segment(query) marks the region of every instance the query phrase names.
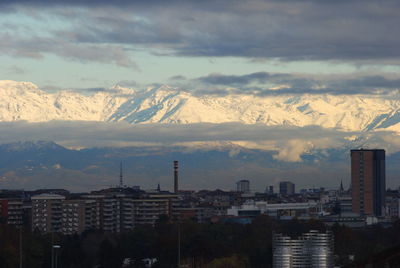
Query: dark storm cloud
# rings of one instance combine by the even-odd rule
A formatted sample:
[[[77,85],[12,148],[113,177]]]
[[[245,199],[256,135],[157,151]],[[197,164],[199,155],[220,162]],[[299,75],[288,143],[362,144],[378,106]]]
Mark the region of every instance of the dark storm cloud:
[[[256,58],[274,58],[286,61],[305,60],[327,60],[357,62],[398,64],[400,59],[400,36],[399,32],[400,18],[400,1],[394,1],[311,1],[263,1],[259,0],[237,1],[104,1],[97,0],[89,1],[68,0],[64,1],[34,0],[16,1],[1,1],[2,8],[12,10],[12,7],[28,15],[32,9],[51,9],[52,14],[71,22],[70,28],[51,32],[55,40],[64,35],[68,35],[73,43],[82,44],[112,44],[134,50],[140,47],[153,50],[153,53],[187,56],[234,56]]]
[[[168,79],[173,81],[176,80],[174,81],[179,80],[186,80],[186,77],[181,75],[175,75],[177,76],[173,76]]]
[[[198,78],[197,80],[203,83],[214,85],[237,86],[241,86],[249,84],[253,82],[264,83],[266,83],[271,76],[269,73],[265,72],[256,72],[258,73],[253,73],[245,75],[226,75],[214,74],[207,76]]]
[[[243,75],[235,75],[213,74],[189,80],[179,79],[176,85],[182,88],[193,88],[196,95],[219,95],[240,94],[251,94],[263,96],[270,95],[310,94],[326,94],[343,95],[360,94],[383,95],[391,92],[400,90],[400,78],[387,78],[383,76],[375,75],[359,75],[358,77],[338,76],[330,77],[308,76],[308,77],[292,74],[280,73],[257,72]]]
[[[371,76],[363,77],[356,79],[352,79],[345,81],[342,82],[344,85],[349,87],[356,88],[389,88],[400,89],[400,79],[388,79],[382,76],[374,75],[376,76]]]

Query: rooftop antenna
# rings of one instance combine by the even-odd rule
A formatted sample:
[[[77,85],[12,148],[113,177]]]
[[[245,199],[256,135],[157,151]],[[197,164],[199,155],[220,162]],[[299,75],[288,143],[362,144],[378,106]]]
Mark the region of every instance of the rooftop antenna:
[[[120,179],[119,183],[119,187],[122,188],[123,186],[123,177],[122,164],[122,160],[120,163],[120,174],[119,179]]]

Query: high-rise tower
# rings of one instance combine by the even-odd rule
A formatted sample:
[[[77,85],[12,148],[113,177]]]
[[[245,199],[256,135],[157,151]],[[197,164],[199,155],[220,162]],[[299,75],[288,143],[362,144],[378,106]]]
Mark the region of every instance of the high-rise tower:
[[[245,193],[249,193],[250,191],[250,181],[248,180],[241,180],[236,183],[237,191],[238,192]]]
[[[352,212],[362,215],[366,215],[383,216],[385,209],[385,193],[386,189],[385,182],[385,150],[381,149],[361,149],[357,150],[351,150],[351,173],[352,195]]]
[[[282,195],[288,195],[286,196],[294,195],[295,193],[295,184],[291,182],[287,181],[281,181],[279,185],[279,193]]]

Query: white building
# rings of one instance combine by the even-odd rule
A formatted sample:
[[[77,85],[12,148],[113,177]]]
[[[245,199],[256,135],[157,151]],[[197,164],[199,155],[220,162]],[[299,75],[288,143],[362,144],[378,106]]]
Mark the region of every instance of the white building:
[[[322,212],[321,204],[316,202],[296,203],[284,203],[270,204],[264,201],[258,202],[250,202],[246,203],[241,206],[233,206],[227,210],[227,215],[238,216],[245,216],[254,217],[261,214],[266,214],[272,217],[281,218],[308,217],[312,216],[317,215]]]
[[[291,239],[290,237],[274,233],[273,236],[273,268],[279,268],[304,267],[317,268],[329,268],[333,267],[333,234],[329,231],[323,233],[313,230],[304,234],[297,239]]]

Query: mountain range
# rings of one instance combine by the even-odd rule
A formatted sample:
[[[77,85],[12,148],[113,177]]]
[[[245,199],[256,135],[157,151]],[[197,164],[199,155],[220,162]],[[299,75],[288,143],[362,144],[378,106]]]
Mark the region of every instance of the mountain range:
[[[132,124],[161,123],[186,124],[193,123],[218,123],[237,122],[245,124],[261,124],[271,126],[296,126],[301,127],[315,125],[325,128],[334,128],[343,131],[363,131],[386,130],[400,132],[400,96],[346,95],[311,94],[297,95],[257,96],[249,95],[229,95],[225,96],[211,95],[197,95],[189,91],[166,86],[156,87],[139,90],[115,86],[109,89],[97,91],[93,93],[70,91],[65,90],[53,93],[42,90],[32,83],[3,80],[0,84],[0,121],[9,122],[23,120],[29,122],[43,122],[55,120],[114,122],[124,121]]]

